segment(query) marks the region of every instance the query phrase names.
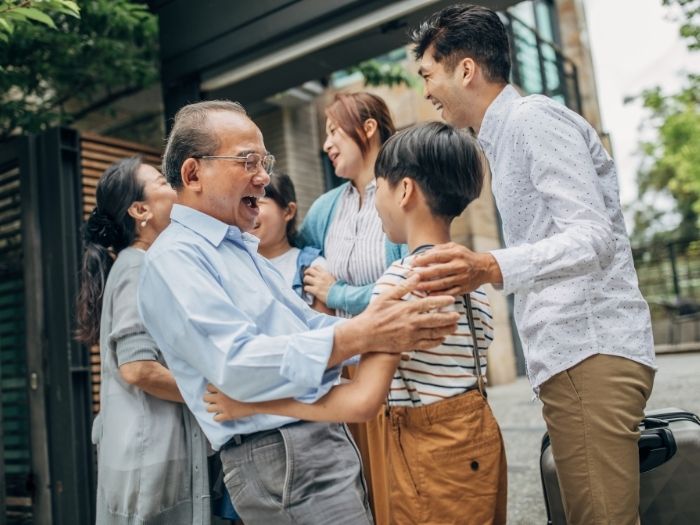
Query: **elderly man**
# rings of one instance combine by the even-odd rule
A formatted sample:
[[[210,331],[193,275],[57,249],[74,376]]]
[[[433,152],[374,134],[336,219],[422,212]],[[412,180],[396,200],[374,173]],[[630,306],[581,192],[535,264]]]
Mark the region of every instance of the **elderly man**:
[[[345,425],[303,422],[284,417],[259,415],[218,424],[207,411],[202,399],[208,381],[234,400],[255,401],[292,397],[310,403],[322,397],[338,379],[341,362],[363,352],[400,352],[415,348],[431,348],[456,329],[457,314],[436,312],[453,301],[452,297],[434,297],[408,304],[399,300],[418,280],[375,301],[363,314],[345,322],[313,311],[291,289],[268,261],[257,254],[257,239],[248,233],[258,214],[257,199],[263,196],[274,159],[266,150],[261,133],[239,104],[226,101],[206,101],[186,106],[177,113],[162,162],[167,179],[179,194],[171,215],[172,223],[148,250],[139,291],[139,303],[144,323],[161,349],[186,402],[215,449],[220,449],[226,484],[236,508],[246,524],[348,524],[373,523],[357,451]]]
[[[638,519],[639,484],[638,427],[653,383],[654,359],[649,310],[638,286],[620,206],[615,167],[592,127],[579,115],[543,96],[521,97],[509,83],[510,57],[507,33],[497,13],[480,6],[455,5],[432,15],[412,36],[426,95],[450,124],[474,129],[491,166],[493,194],[502,219],[506,249],[477,254],[457,245],[443,245],[417,259],[416,264],[422,266],[422,289],[456,294],[474,289],[485,282],[501,285],[506,293],[515,293],[515,318],[525,351],[529,379],[543,403],[543,415],[548,427],[569,524],[635,524]]]

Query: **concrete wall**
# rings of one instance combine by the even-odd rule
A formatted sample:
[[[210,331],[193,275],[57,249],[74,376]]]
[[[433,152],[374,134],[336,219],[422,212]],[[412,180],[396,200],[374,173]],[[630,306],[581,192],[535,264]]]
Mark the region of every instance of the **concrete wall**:
[[[604,135],[602,125],[598,100],[597,89],[592,59],[583,0],[555,0],[557,12],[562,48],[565,55],[574,62],[577,68],[578,78],[584,118],[595,128],[599,135]]]
[[[299,223],[313,202],[323,191],[323,172],[321,162],[321,144],[318,140],[319,135],[316,104],[304,104],[294,107],[279,108],[263,115],[254,117],[263,134],[267,149],[274,154],[277,160],[276,171],[284,171],[290,176],[295,185],[299,213],[298,217]]]

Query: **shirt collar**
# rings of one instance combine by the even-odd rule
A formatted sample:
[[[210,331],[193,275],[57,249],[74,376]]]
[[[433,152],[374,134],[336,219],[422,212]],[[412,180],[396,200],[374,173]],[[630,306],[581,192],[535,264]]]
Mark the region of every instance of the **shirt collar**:
[[[176,222],[200,235],[217,248],[225,238],[235,241],[239,241],[245,244],[255,251],[257,250],[259,239],[251,234],[241,231],[238,227],[227,224],[209,215],[190,207],[178,204],[174,204],[171,213],[171,217],[172,221]]]
[[[490,146],[494,144],[496,140],[496,135],[500,128],[499,124],[502,120],[503,115],[508,109],[511,102],[522,97],[515,88],[510,84],[506,85],[499,94],[488,107],[484,115],[478,136],[479,142],[486,146]]]
[[[376,188],[376,178],[373,177],[371,181],[365,186],[365,191],[367,192],[374,191]],[[353,193],[358,191],[357,190],[354,185],[350,182],[346,191],[349,195]]]

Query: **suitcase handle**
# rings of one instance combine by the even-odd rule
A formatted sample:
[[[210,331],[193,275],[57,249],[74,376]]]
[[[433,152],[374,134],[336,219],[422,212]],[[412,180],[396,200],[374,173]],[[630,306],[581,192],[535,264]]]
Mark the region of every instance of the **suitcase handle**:
[[[659,421],[665,425],[655,425],[656,419],[651,425],[647,425],[648,420],[653,418],[647,418],[645,421],[645,428],[642,432],[639,441],[640,474],[649,471],[663,464],[676,454],[677,448],[676,442],[671,431],[666,422]]]

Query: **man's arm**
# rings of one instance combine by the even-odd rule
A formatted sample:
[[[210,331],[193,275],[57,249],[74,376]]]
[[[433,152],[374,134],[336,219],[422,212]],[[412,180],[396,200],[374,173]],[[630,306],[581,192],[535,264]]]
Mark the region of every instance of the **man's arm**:
[[[585,138],[573,123],[555,114],[551,108],[545,106],[527,110],[536,112],[539,123],[536,127],[517,127],[513,132],[523,146],[522,160],[528,167],[532,184],[546,202],[555,228],[558,233],[536,242],[484,253],[477,253],[454,244],[441,246],[416,258],[415,266],[434,266],[418,269],[423,280],[418,289],[463,293],[474,289],[483,283],[502,284],[506,293],[527,289],[544,280],[566,278],[598,271],[611,263],[615,253],[615,238],[596,170]]]
[[[334,387],[326,394],[311,405],[291,399],[286,399],[254,403],[242,403],[229,398],[216,389],[213,385],[209,385],[204,400],[207,404],[207,411],[214,414],[214,420],[219,421],[238,419],[256,414],[270,414],[291,417],[302,420],[332,422],[363,422],[374,418],[385,401],[400,355],[373,353],[362,357],[355,377],[352,382],[340,384]]]
[[[177,246],[146,262],[138,294],[141,313],[146,327],[162,350],[170,350],[231,398],[247,401],[258,401],[307,396],[315,389],[333,382],[334,376],[325,370],[341,363],[353,355],[381,350],[395,352],[435,345],[456,329],[457,318],[453,313],[423,313],[452,302],[452,297],[436,297],[404,304],[400,302],[401,289],[378,301],[362,315],[340,324],[283,336],[264,335],[230,299],[200,254],[184,246]],[[327,325],[330,318],[315,313]]]
[[[419,277],[415,275],[376,297],[362,314],[335,326],[333,350],[328,362],[328,366],[335,366],[356,355],[374,352],[385,352],[398,353],[414,350],[427,350],[444,342],[445,338],[456,331],[459,314],[455,312],[439,312],[440,309],[454,304],[454,297],[449,295],[431,296],[410,301],[401,301],[403,297],[415,289],[419,282]]]

